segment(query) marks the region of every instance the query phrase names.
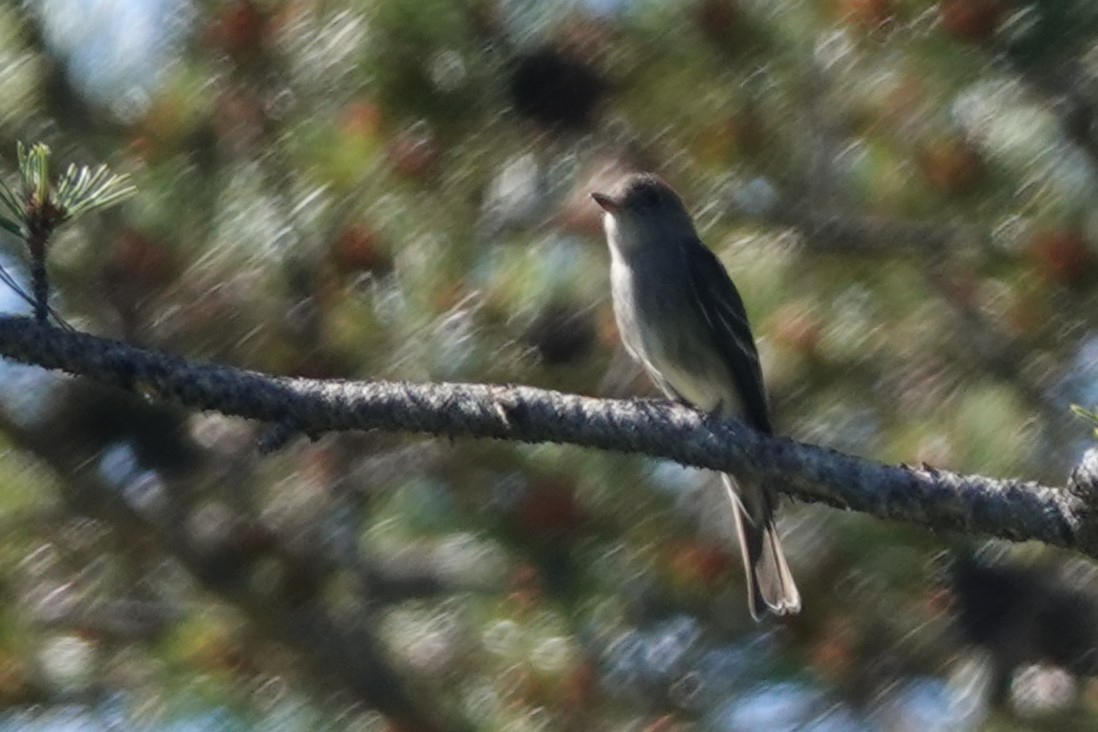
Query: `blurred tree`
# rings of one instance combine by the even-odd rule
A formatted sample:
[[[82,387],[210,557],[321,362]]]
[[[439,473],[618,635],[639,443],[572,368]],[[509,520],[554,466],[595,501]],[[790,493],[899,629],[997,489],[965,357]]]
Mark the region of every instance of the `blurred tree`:
[[[1094,193],[1098,192],[1098,5],[1056,0],[672,0],[559,2],[355,0],[38,0],[0,4],[0,156],[13,183],[16,140],[48,142],[58,160],[109,165],[131,176],[140,193],[120,207],[61,228],[48,245],[51,304],[73,327],[182,355],[283,375],[520,383],[596,395],[654,395],[621,358],[607,296],[607,258],[585,193],[627,167],[656,168],[686,195],[703,234],[735,275],[755,327],[781,434],[875,459],[1061,484],[1091,439],[1068,406],[1098,404]],[[1002,560],[942,570],[955,548],[967,557],[975,537],[942,535],[815,506],[785,506],[781,524],[806,611],[782,623],[750,624],[721,499],[708,472],[559,445],[419,441],[371,432],[292,442],[269,427],[209,413],[189,413],[102,386],[4,362],[0,376],[0,426],[9,449],[0,453],[0,592],[0,726],[71,725],[72,719],[148,729],[174,726],[390,729],[1089,729],[1098,716],[1088,663],[1062,649],[1093,639],[1092,564],[1031,544],[1000,548]],[[31,291],[21,237],[3,232],[0,263]],[[7,289],[9,310],[31,310]],[[260,456],[257,439],[285,448]]]

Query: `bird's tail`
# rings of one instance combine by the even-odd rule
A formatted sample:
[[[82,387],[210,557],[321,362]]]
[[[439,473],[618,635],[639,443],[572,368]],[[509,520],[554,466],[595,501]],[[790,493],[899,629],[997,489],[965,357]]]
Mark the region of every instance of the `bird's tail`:
[[[753,618],[758,620],[768,612],[778,615],[795,614],[801,609],[801,600],[784,556],[774,521],[770,498],[762,487],[742,491],[731,476],[722,473],[722,480],[732,504],[741,551],[744,561],[749,608]]]

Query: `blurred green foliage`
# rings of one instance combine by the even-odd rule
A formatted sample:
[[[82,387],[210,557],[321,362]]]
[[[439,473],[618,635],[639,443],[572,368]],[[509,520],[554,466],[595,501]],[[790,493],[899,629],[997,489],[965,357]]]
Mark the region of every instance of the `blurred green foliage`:
[[[294,376],[520,383],[605,396],[655,396],[620,351],[608,299],[607,258],[590,192],[630,166],[657,169],[679,189],[742,292],[757,335],[780,433],[872,458],[1060,484],[1091,440],[1068,406],[1098,403],[1094,130],[1098,5],[1007,0],[673,0],[526,3],[507,0],[231,0],[165,4],[175,21],[143,26],[136,3],[113,2],[99,12],[38,2],[0,6],[0,159],[10,164],[17,140],[47,142],[59,160],[108,165],[132,178],[140,193],[118,209],[81,221],[55,241],[48,260],[60,311],[76,326],[184,355]],[[1035,546],[1008,547],[810,506],[783,506],[781,527],[806,609],[786,622],[750,623],[722,497],[709,474],[647,460],[550,445],[427,442],[382,435],[337,435],[260,458],[253,446],[261,428],[209,415],[168,415],[9,367],[0,399],[5,434],[0,499],[0,706],[0,725],[57,720],[69,703],[141,726],[397,729],[338,683],[322,682],[291,634],[265,622],[285,608],[321,607],[342,621],[368,617],[390,661],[424,703],[479,729],[1008,729],[1094,725],[1096,697],[1086,677],[1061,677],[1034,652],[1018,652],[1012,694],[996,698],[985,659],[1003,649],[958,627],[947,571],[952,553],[972,551],[1066,575],[1073,588],[1091,587],[1094,568]],[[431,578],[419,593],[359,586],[361,562],[377,573]],[[179,504],[169,527],[147,517],[161,487]],[[112,96],[92,95],[81,81],[97,73],[119,79]],[[206,575],[182,553],[174,528],[203,548]],[[806,222],[831,217],[846,227],[830,238]],[[147,53],[81,55],[98,42]],[[115,488],[122,504],[91,497],[93,481]],[[4,263],[18,267],[19,241],[5,237]]]

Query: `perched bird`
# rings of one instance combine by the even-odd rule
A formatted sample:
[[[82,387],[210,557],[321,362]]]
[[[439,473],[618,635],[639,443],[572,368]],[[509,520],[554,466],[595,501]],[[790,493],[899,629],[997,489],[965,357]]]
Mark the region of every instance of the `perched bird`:
[[[627,175],[608,193],[592,193],[593,200],[604,210],[603,223],[611,254],[611,280],[614,311],[623,344],[667,396],[719,416],[737,418],[763,433],[772,434],[768,405],[757,351],[740,295],[719,259],[700,241],[691,218],[678,195],[659,176],[643,173]],[[774,521],[777,496],[766,486],[721,475],[731,503],[744,560],[750,613],[756,620],[769,611],[779,616],[800,610],[800,597],[784,557]]]

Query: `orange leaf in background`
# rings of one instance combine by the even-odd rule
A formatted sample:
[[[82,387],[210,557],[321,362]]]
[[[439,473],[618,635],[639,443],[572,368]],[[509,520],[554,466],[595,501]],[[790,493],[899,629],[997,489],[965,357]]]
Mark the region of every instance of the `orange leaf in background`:
[[[1039,273],[1049,282],[1064,285],[1076,285],[1086,279],[1093,269],[1094,255],[1087,240],[1080,232],[1068,229],[1046,231],[1036,234],[1031,240],[1029,248],[1030,257]]]
[[[917,160],[921,171],[928,182],[935,188],[943,193],[954,194],[970,190],[974,184],[978,182],[984,171],[983,160],[975,150],[961,141],[953,139],[944,139],[930,143],[917,152]]]
[[[958,39],[974,43],[982,43],[990,39],[997,30],[1006,10],[1006,5],[1000,0],[943,0],[938,4],[942,27],[949,33]]]

